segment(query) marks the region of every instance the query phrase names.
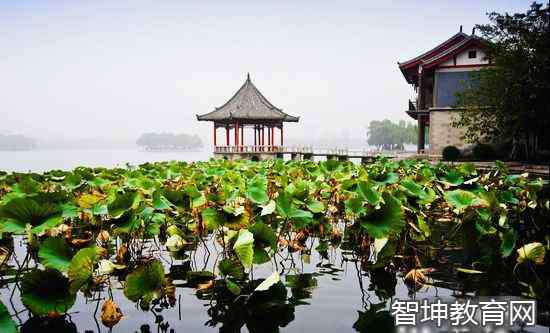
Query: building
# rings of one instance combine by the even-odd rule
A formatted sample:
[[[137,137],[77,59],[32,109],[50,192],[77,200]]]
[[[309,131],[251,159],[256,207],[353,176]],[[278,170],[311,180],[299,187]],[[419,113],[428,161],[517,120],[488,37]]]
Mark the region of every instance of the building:
[[[299,122],[299,117],[289,115],[276,107],[265,98],[252,82],[249,73],[245,82],[235,94],[223,105],[204,115],[197,115],[198,121],[213,121],[213,131],[214,153],[216,157],[236,158],[247,157],[246,155],[253,155],[263,159],[280,151],[284,144],[284,137],[283,126],[284,122]],[[225,142],[219,143],[217,133],[219,128],[225,129]],[[245,129],[251,129],[253,133],[253,139],[245,139]],[[276,128],[279,133],[279,138],[276,138]]]
[[[418,152],[433,155],[440,155],[445,146],[452,145],[462,149],[466,146],[462,138],[463,130],[451,126],[452,120],[457,111],[454,107],[456,103],[456,93],[462,90],[471,80],[471,73],[485,66],[489,66],[490,62],[485,53],[486,47],[485,41],[475,35],[475,29],[470,36],[462,32],[462,26],[460,31],[442,43],[430,50],[410,60],[398,63],[399,67],[407,82],[413,86],[417,95],[415,101],[409,101],[408,115],[418,121]]]

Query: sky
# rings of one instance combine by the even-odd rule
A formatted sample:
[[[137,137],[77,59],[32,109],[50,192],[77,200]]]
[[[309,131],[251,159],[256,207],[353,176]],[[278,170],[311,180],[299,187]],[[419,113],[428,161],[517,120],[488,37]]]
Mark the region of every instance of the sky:
[[[531,2],[518,0],[458,1],[348,1],[344,0],[212,1],[124,1],[48,1],[0,0],[0,131],[23,134],[33,137],[79,138],[98,137],[115,140],[134,140],[143,132],[199,133],[208,143],[212,136],[212,123],[196,121],[195,115],[209,112],[226,102],[243,83],[248,72],[257,87],[274,105],[302,119],[298,124],[285,124],[285,135],[290,138],[363,137],[369,121],[389,118],[394,120],[407,119],[405,112],[413,92],[398,69],[397,62],[407,60],[431,48],[457,32],[461,24],[468,34],[476,23],[487,23],[486,12],[523,12]]]

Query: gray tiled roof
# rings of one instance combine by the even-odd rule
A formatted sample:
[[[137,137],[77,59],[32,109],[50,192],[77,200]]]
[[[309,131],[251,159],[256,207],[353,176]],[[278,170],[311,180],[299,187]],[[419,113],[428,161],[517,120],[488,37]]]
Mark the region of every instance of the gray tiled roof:
[[[285,113],[280,109],[276,107],[267,100],[255,86],[252,82],[248,74],[246,81],[230,100],[223,105],[211,112],[203,115],[197,115],[198,121],[217,121],[240,120],[271,120],[287,122],[299,122],[299,117],[292,116]]]

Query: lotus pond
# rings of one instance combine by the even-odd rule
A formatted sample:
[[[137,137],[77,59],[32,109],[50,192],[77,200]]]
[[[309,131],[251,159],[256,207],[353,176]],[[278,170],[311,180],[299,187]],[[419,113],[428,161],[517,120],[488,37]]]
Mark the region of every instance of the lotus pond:
[[[212,160],[198,163],[166,162],[114,169],[80,167],[70,171],[51,171],[43,173],[0,173],[0,332],[196,332],[207,331],[234,332],[304,332],[374,332],[395,330],[390,305],[394,299],[464,299],[486,296],[513,295],[537,300],[539,328],[547,332],[550,289],[548,262],[550,199],[548,185],[527,175],[511,175],[499,162],[493,171],[482,173],[469,164],[435,165],[415,160],[393,161],[381,158],[366,166],[334,161],[238,161]]]

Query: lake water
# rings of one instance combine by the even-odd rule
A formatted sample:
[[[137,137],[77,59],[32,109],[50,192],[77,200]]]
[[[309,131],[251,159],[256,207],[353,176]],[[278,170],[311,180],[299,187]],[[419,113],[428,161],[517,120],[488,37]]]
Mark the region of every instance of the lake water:
[[[433,303],[437,299],[450,303],[457,300],[469,299],[476,304],[481,300],[489,302],[490,298],[477,299],[472,291],[484,285],[497,296],[499,287],[498,278],[474,286],[446,275],[436,275],[429,285],[411,289],[396,270],[390,267],[374,270],[363,267],[362,262],[366,258],[356,252],[329,245],[328,250],[316,251],[317,239],[309,239],[304,252],[280,252],[267,263],[254,266],[252,277],[255,281],[265,278],[274,271],[278,271],[287,288],[281,287],[276,294],[271,288],[260,298],[226,298],[226,293],[199,293],[185,276],[186,272],[207,270],[214,273],[220,254],[220,245],[208,240],[209,254],[201,246],[188,252],[181,258],[171,257],[169,253],[161,254],[163,266],[176,289],[172,305],[165,301],[151,305],[150,309],[144,310],[126,298],[123,292],[123,284],[115,277],[111,278],[110,289],[113,300],[119,305],[124,317],[111,331],[100,322],[101,304],[109,297],[109,291],[103,288],[86,297],[81,292],[66,316],[54,320],[48,319],[32,320],[20,300],[20,287],[13,283],[13,272],[7,271],[0,275],[0,298],[19,325],[21,333],[30,332],[80,333],[125,332],[149,333],[154,332],[172,333],[179,332],[316,332],[321,333],[342,332],[449,332],[443,327],[437,328],[435,322],[429,321],[416,328],[410,327],[388,328],[388,317],[391,323],[390,306],[395,299],[406,300],[428,300]],[[18,261],[10,260],[12,269],[22,264],[26,252],[24,239],[17,237],[13,244]],[[467,332],[521,332],[517,327],[513,330],[491,329],[477,327]],[[547,327],[537,326],[528,328],[528,332],[549,332]],[[368,315],[369,310],[378,309],[375,315]],[[450,282],[455,288],[443,287]],[[480,321],[479,310],[475,318]]]
[[[0,170],[24,172],[29,171],[38,172],[56,169],[69,170],[78,166],[103,167],[108,167],[123,166],[127,163],[134,165],[148,162],[178,160],[181,161],[197,161],[209,159],[212,155],[209,149],[197,152],[172,151],[154,152],[142,151],[135,148],[129,148],[125,149],[62,149],[23,151],[0,151]]]

